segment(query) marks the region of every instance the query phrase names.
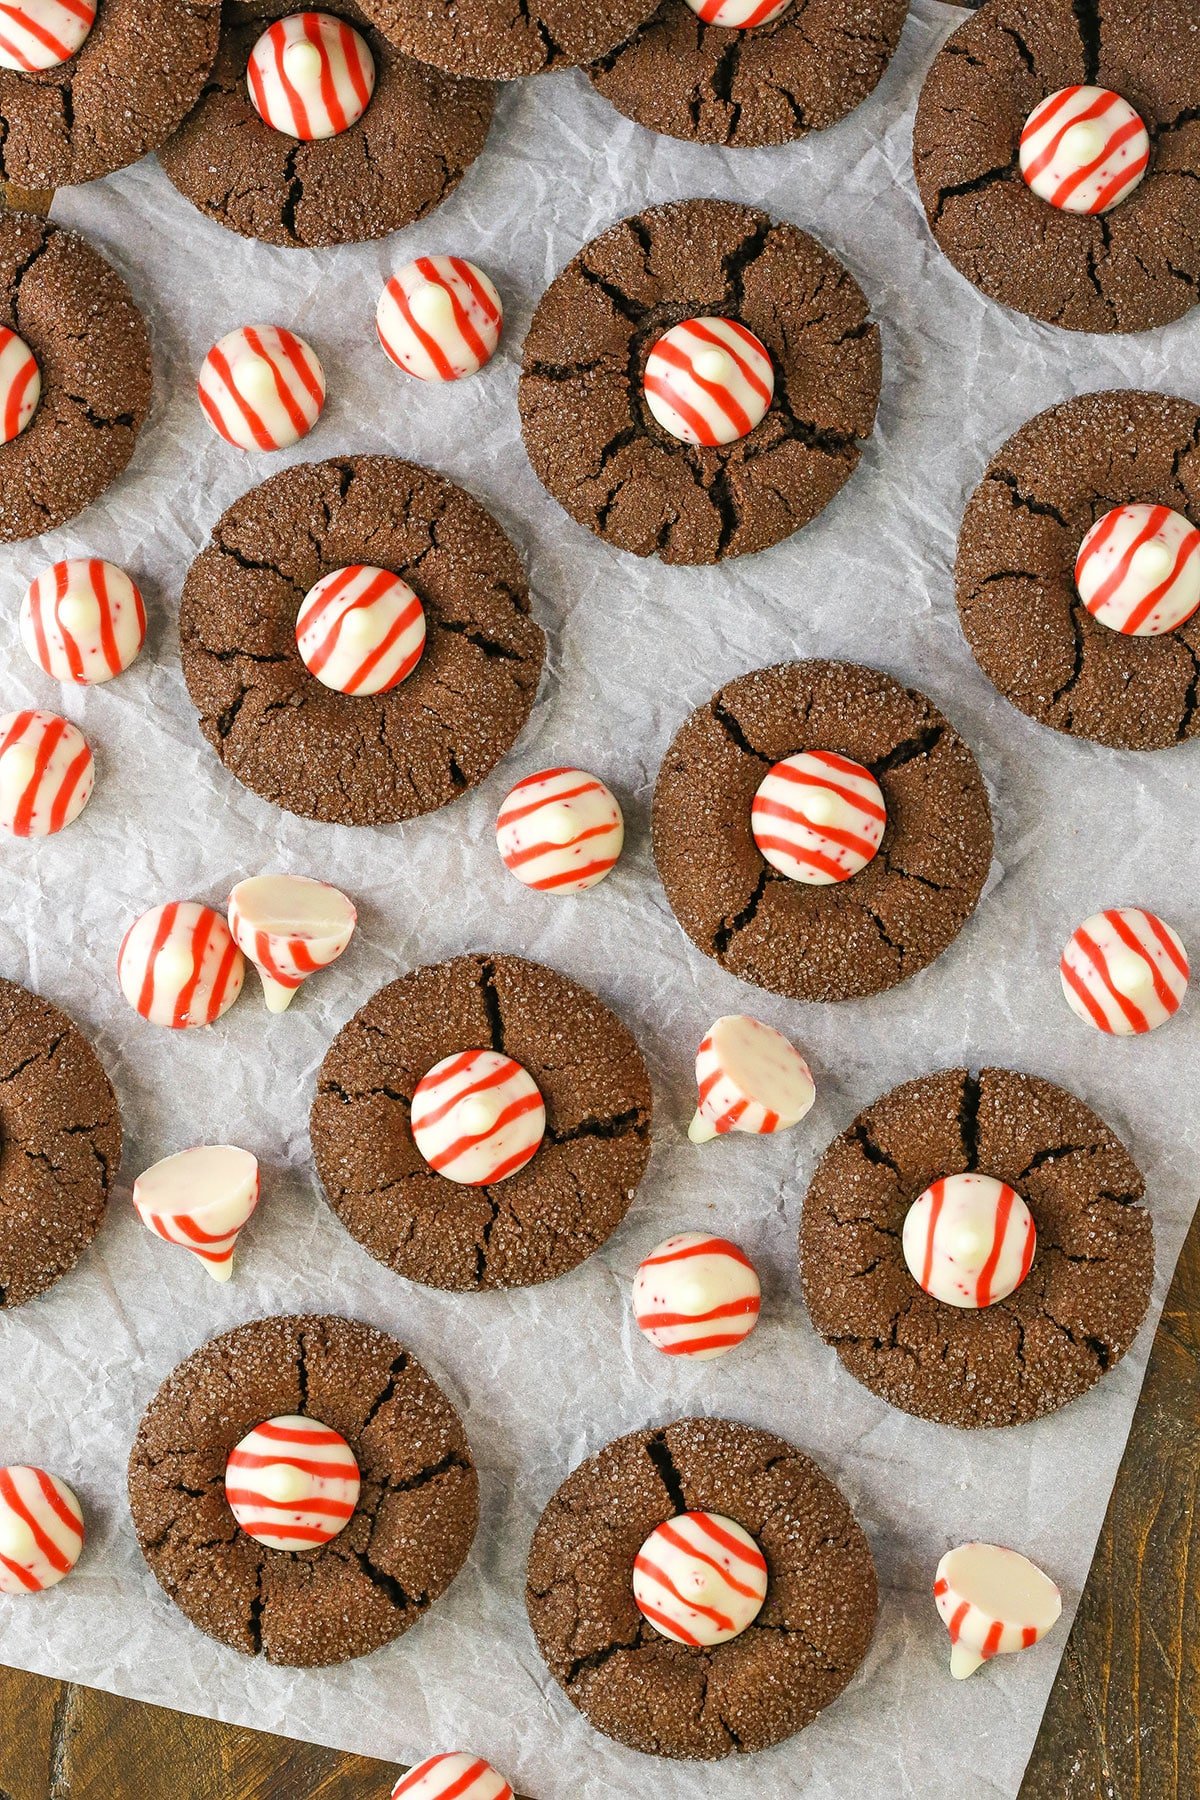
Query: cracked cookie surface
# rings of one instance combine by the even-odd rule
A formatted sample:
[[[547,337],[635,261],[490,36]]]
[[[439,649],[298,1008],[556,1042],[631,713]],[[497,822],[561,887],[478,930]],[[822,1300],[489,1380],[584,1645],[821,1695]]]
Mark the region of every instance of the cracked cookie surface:
[[[926,966],[952,942],[976,906],[990,867],[993,839],[986,790],[973,756],[948,721],[925,697],[878,671],[852,664],[809,660],[755,671],[727,684],[685,721],[663,759],[653,798],[653,844],[659,874],[678,922],[697,947],[738,978],[794,998],[823,1001],[862,997],[891,987]],[[752,837],[751,810],[755,792],[772,764],[804,749],[842,753],[870,769],[883,793],[888,818],[880,849],[866,867],[847,881],[821,887],[791,880],[767,863]]]
[[[334,1212],[370,1254],[409,1279],[449,1290],[526,1286],[567,1273],[595,1251],[622,1221],[644,1172],[649,1154],[651,1091],[645,1064],[630,1032],[592,993],[550,969],[515,957],[473,955],[419,969],[382,988],[337,1035],[322,1065],[309,1126],[318,1172]],[[431,1169],[414,1145],[409,1123],[412,1096],[420,1080],[441,1059],[470,1048],[496,1049],[520,1062],[538,1086],[546,1108],[546,1134],[534,1157],[517,1173],[487,1188],[458,1185]]]
[[[873,428],[881,381],[880,335],[862,291],[843,265],[808,234],[750,207],[712,199],[658,205],[617,224],[587,245],[552,282],[536,309],[525,343],[519,398],[524,441],[534,470],[553,497],[581,524],[618,548],[673,563],[704,564],[769,547],[808,523],[837,493],[858,464],[861,443]],[[707,315],[733,317],[755,334],[770,353],[776,378],[772,405],[753,431],[733,443],[709,448],[686,444],[668,434],[653,417],[642,394],[645,362],[658,336],[688,317]]]
[[[366,36],[377,70],[372,100],[357,125],[328,139],[302,142],[267,126],[251,103],[245,71],[255,40],[268,25],[296,10],[285,0],[254,1],[230,9],[213,71],[196,108],[159,156],[173,185],[199,210],[233,231],[271,244],[308,247],[359,242],[382,237],[425,216],[451,193],[484,146],[492,115],[493,93],[488,83],[458,79],[412,60],[385,42],[357,6],[341,0],[332,10]]]
[[[323,1666],[367,1654],[406,1632],[451,1583],[467,1557],[478,1523],[478,1481],[461,1418],[441,1389],[397,1339],[368,1325],[332,1316],[301,1315],[266,1318],[239,1327],[201,1346],[168,1376],[142,1417],[129,1460],[129,1500],[139,1546],[160,1586],[194,1625],[233,1649],[291,1667]],[[299,1554],[267,1548],[239,1530],[224,1495],[225,1461],[242,1436],[267,1419],[293,1413],[315,1418],[345,1437],[360,1467],[361,1489],[355,1512],[339,1535],[317,1548]]]
[[[9,980],[0,982],[0,1308],[20,1305],[47,1289],[71,1269],[99,1229],[120,1159],[122,1134],[117,1098],[96,1054],[75,1024],[58,1008]]]
[[[493,518],[464,491],[432,471],[388,457],[359,456],[291,467],[250,491],[225,512],[185,581],[180,617],[181,663],[202,731],[232,775],[261,797],[302,816],[346,824],[378,824],[408,819],[442,806],[485,777],[518,737],[533,704],[544,655],[544,636],[532,618],[525,574],[516,550]],[[375,695],[345,695],[326,687],[307,671],[297,648],[294,623],[306,592],[325,574],[356,562],[388,568],[410,582],[426,611],[427,643],[416,669],[397,688]]]
[[[918,105],[913,138],[917,182],[929,227],[951,263],[986,295],[1034,318],[1082,332],[1131,332],[1164,324],[1186,313],[1200,299],[1200,43],[1192,0],[1038,0],[993,0],[951,35],[929,70]],[[1018,168],[1019,137],[1030,111],[1051,93],[1074,83],[1115,89],[1138,110],[1151,136],[1151,163],[1137,190],[1106,214],[1085,216],[1057,209],[1032,194]]]
[[[1114,507],[1136,502],[1164,504],[1200,523],[1200,408],[1194,402],[1133,390],[1092,393],[1058,404],[1025,423],[994,456],[965,510],[955,568],[958,606],[964,633],[980,666],[999,691],[1025,714],[1057,730],[1121,749],[1154,750],[1200,735],[1200,613],[1169,634],[1141,637],[1119,633],[1091,616],[1075,589],[1074,566],[1083,537],[1100,516]]]
[[[749,30],[707,25],[684,0],[664,0],[647,23],[595,62],[587,72],[595,88],[623,114],[648,129],[685,140],[739,147],[783,144],[834,124],[861,103],[876,88],[897,46],[909,6],[906,0],[793,0],[777,20]]]
[[[543,1658],[565,1693],[598,1730],[635,1750],[662,1756],[711,1759],[768,1748],[803,1728],[842,1691],[861,1663],[872,1636],[877,1602],[875,1570],[867,1541],[842,1494],[809,1457],[773,1433],[721,1419],[689,1419],[622,1437],[576,1468],[548,1502],[534,1534],[527,1572],[526,1606]],[[768,1589],[761,1613],[740,1635],[714,1648],[690,1647],[664,1639],[642,1616],[632,1596],[633,1561],[649,1533],[686,1510],[711,1511],[732,1519],[755,1538],[768,1563]]]
[[[384,35],[411,56],[458,75],[505,80],[588,63],[626,35],[653,10],[654,0],[454,0],[454,5],[430,5],[427,0],[362,0],[363,8]]]
[[[197,100],[216,55],[221,11],[220,0],[103,0],[93,26],[78,53],[60,65],[34,73],[0,68],[0,178],[28,190],[47,190],[104,176],[132,163],[164,143]]]
[[[112,266],[85,240],[29,214],[0,214],[0,321],[18,333],[36,357],[42,377],[41,399],[28,427],[0,448],[0,541],[10,542],[35,536],[65,523],[93,501],[124,471],[150,407],[153,382],[147,327],[125,283]]]
[[[1000,1069],[953,1069],[901,1085],[864,1110],[824,1153],[804,1202],[800,1235],[800,1262],[805,1301],[814,1325],[857,1379],[891,1405],[935,1422],[967,1428],[1016,1425],[1056,1410],[1086,1392],[1130,1347],[1148,1306],[1154,1263],[1153,1231],[1140,1173],[1112,1130],[1078,1099],[1044,1079]],[[1030,1273],[1009,1297],[975,1311],[948,1306],[922,1291],[905,1264],[900,1236],[907,1210],[932,1180],[964,1170],[989,1174],[1014,1186],[1032,1212],[1038,1241]]]

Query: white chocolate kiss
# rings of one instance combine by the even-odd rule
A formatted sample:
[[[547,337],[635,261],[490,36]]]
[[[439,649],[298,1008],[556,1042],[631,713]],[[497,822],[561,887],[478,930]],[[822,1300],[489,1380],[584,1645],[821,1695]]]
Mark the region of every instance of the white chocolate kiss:
[[[1104,148],[1106,134],[1102,127],[1094,121],[1083,121],[1072,126],[1066,131],[1059,145],[1059,154],[1064,163],[1082,168],[1094,161]]]
[[[427,282],[413,290],[409,298],[409,307],[416,321],[432,333],[447,327],[453,322],[454,310],[452,298],[447,289],[435,282]]]
[[[322,59],[320,51],[312,42],[298,41],[289,44],[284,50],[282,59],[284,70],[288,78],[298,87],[308,86],[319,82],[322,74]]]
[[[1153,989],[1153,972],[1147,960],[1124,948],[1110,952],[1107,960],[1109,975],[1113,985],[1122,993],[1131,998]]]
[[[269,1499],[281,1503],[287,1503],[297,1500],[308,1491],[310,1483],[307,1475],[296,1466],[285,1463],[267,1464],[254,1477],[256,1490]]]

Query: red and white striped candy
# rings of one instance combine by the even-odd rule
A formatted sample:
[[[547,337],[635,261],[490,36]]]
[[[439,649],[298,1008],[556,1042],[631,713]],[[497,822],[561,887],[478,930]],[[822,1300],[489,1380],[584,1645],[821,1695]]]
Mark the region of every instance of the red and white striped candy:
[[[1021,133],[1019,156],[1021,173],[1033,193],[1053,206],[1078,214],[1102,214],[1126,198],[1141,181],[1149,161],[1150,141],[1141,117],[1127,101],[1112,90],[1088,85],[1073,85],[1053,92],[1031,112]]]
[[[246,957],[255,964],[261,978],[268,1010],[278,1014],[287,1008],[300,984],[310,975],[331,965],[345,950],[355,929],[357,913],[350,899],[327,883],[295,876],[259,876],[240,882],[229,895],[228,918],[233,938]]]
[[[989,1175],[961,1173],[935,1180],[908,1209],[902,1232],[902,1249],[909,1271],[924,1291],[943,1303],[965,1309],[981,1309],[1007,1297],[1026,1279],[1036,1250],[1036,1229],[1027,1205],[1011,1186]]]
[[[933,1590],[937,1610],[949,1632],[951,1644],[950,1672],[957,1679],[964,1679],[997,1654],[1013,1653],[1033,1646],[1048,1633],[1062,1613],[1060,1590],[1038,1567],[1020,1553],[1001,1546],[972,1542],[948,1551],[938,1564]]]
[[[304,1551],[329,1542],[342,1531],[355,1511],[360,1491],[360,1470],[351,1448],[337,1432],[313,1418],[285,1414],[262,1423],[240,1440],[228,1457],[225,1474],[226,1499],[240,1528],[258,1543],[275,1550]]]
[[[739,1247],[728,1240],[702,1233],[681,1233],[664,1240],[639,1266],[632,1290],[636,1323],[656,1348],[670,1355],[687,1355],[705,1361],[724,1354],[749,1335],[757,1323],[760,1307],[760,1283],[752,1264]]]
[[[710,1512],[685,1512],[657,1527],[643,1543],[634,1562],[633,1593],[637,1606],[649,1623],[666,1639],[692,1646],[714,1646],[738,1636],[757,1617],[766,1596],[768,1577],[767,1563],[754,1539],[732,1519]]]
[[[293,445],[309,433],[319,418],[327,395],[323,367],[309,343],[282,327],[256,325],[239,328],[223,336],[209,351],[198,375],[197,390],[202,409],[216,432],[234,446],[247,451],[270,451]]]
[[[699,1144],[733,1131],[767,1135],[789,1128],[804,1118],[815,1102],[816,1090],[809,1066],[796,1048],[776,1030],[747,1015],[728,1015],[717,1020],[702,1040],[696,1058],[698,1106],[687,1133],[691,1142]]]
[[[103,560],[92,558],[58,562],[38,575],[25,592],[20,608],[19,627],[24,646],[31,659],[47,674],[58,681],[93,686],[108,681],[129,667],[140,653],[146,634],[146,611],[140,591],[124,570]]]
[[[304,11],[274,22],[256,41],[249,60],[247,76],[251,99],[262,120],[274,130],[303,141],[324,140],[342,133],[357,123],[367,109],[375,86],[375,62],[365,38],[350,25],[324,12]]]
[[[712,446],[726,444],[748,435],[769,411],[774,391],[774,373],[770,355],[759,339],[736,321],[719,317],[697,317],[674,326],[656,341],[648,356],[643,377],[647,405],[659,425],[672,436],[690,444]]]
[[[0,67],[26,72],[33,72],[59,66],[76,54],[90,33],[96,16],[94,0],[0,0]]]
[[[117,976],[126,1000],[147,1022],[174,1029],[198,1027],[213,1023],[235,1002],[244,982],[244,960],[223,918],[210,907],[189,901],[163,904],[144,913],[127,931],[118,952]]]
[[[57,1584],[75,1567],[84,1544],[83,1512],[73,1491],[60,1479],[40,1469],[21,1465],[0,1468],[0,1594],[19,1594],[41,1591]]]
[[[882,791],[866,767],[834,752],[819,750],[792,755],[773,765],[758,788],[752,805],[751,826],[755,841],[765,860],[789,878],[814,886],[846,881],[864,869],[877,852],[885,830],[887,817]]]
[[[84,809],[93,791],[95,771],[91,749],[75,726],[55,715],[34,709],[0,716],[0,828],[22,837],[53,835],[72,823]]]
[[[310,673],[330,689],[347,694],[367,695],[385,692],[399,685],[416,668],[426,645],[425,611],[410,585],[392,572],[369,565],[351,565],[326,574],[306,595],[297,617],[296,636],[300,655]]]
[[[1089,531],[1081,543],[1074,570],[1076,587],[1089,612],[1107,627],[1125,635],[1152,636],[1172,631],[1185,622],[1200,606],[1200,530],[1181,514],[1162,505],[1135,503],[1108,510]]]
[[[1078,1017],[1103,1032],[1123,1036],[1150,1032],[1166,1022],[1178,1010],[1187,990],[1190,971],[1185,947],[1175,930],[1154,914],[1139,908],[1112,908],[1090,916],[1077,927],[1065,947],[1060,960],[1060,976],[1066,1001]]]
[[[28,345],[8,327],[0,325],[0,444],[11,442],[29,425],[37,408],[41,393],[41,377],[38,363]]]
[[[750,29],[770,23],[787,10],[792,0],[686,0],[692,11],[705,23],[725,28]]]
[[[376,322],[380,342],[392,362],[422,381],[453,381],[477,372],[492,358],[500,338],[503,318],[501,300],[490,278],[474,264],[461,258],[442,255],[418,258],[397,271],[385,286],[377,307]]]
[[[485,1759],[461,1752],[430,1756],[399,1779],[392,1792],[391,1800],[462,1800],[513,1800],[513,1788]]]
[[[212,1278],[224,1283],[232,1277],[234,1249],[239,1234],[259,1203],[260,1181],[258,1160],[249,1152],[230,1145],[196,1147],[162,1159],[135,1180],[132,1197],[134,1206],[145,1227],[168,1243],[179,1245],[197,1255]]]
[[[577,768],[562,767],[541,771],[522,780],[506,795],[496,822],[497,847],[507,868],[528,888],[561,894],[577,893],[600,883],[616,864],[624,844],[624,825],[621,810],[613,794],[602,781]]]
[[[410,1122],[415,1145],[429,1166],[456,1183],[483,1187],[511,1176],[527,1164],[539,1148],[545,1132],[546,1114],[541,1094],[527,1071],[511,1058],[493,1050],[473,1049],[443,1059],[424,1076],[414,1092]]]

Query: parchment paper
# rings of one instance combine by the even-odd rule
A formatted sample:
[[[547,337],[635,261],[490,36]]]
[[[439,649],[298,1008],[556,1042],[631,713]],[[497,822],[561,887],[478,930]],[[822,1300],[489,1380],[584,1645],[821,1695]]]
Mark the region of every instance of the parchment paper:
[[[4,704],[59,707],[83,726],[97,754],[98,788],[84,819],[55,840],[5,843],[0,860],[0,969],[64,1004],[92,1034],[120,1093],[127,1134],[123,1184],[93,1250],[48,1296],[0,1319],[0,1460],[46,1464],[79,1489],[91,1533],[80,1569],[52,1594],[0,1606],[0,1660],[183,1708],[396,1759],[471,1746],[540,1800],[607,1794],[865,1799],[1015,1794],[1094,1546],[1167,1282],[1197,1195],[1198,1002],[1147,1041],[1105,1041],[1075,1021],[1058,994],[1057,951],[1071,927],[1099,905],[1134,902],[1159,910],[1200,950],[1194,800],[1200,745],[1140,758],[1070,741],[1024,720],[977,671],[957,625],[950,571],[961,508],[992,450],[1036,409],[1081,390],[1126,384],[1197,394],[1200,317],[1136,339],[1086,339],[1025,323],[975,294],[928,238],[909,171],[911,119],[922,73],[959,11],[919,0],[878,95],[838,128],[783,150],[729,153],[659,139],[619,118],[574,74],[508,86],[482,159],[436,217],[384,244],[309,255],[244,242],[199,217],[151,163],[58,199],[53,216],[82,229],[124,269],[155,331],[157,403],[128,475],[73,526],[2,556]],[[550,655],[534,717],[517,750],[479,791],[406,828],[354,831],[290,819],[237,786],[200,739],[178,666],[175,605],[186,568],[227,503],[285,461],[387,449],[445,470],[493,509],[525,553]],[[883,324],[885,377],[878,427],[852,483],[816,523],[773,551],[710,570],[667,569],[611,551],[566,519],[533,478],[519,443],[514,387],[531,307],[554,272],[601,227],[648,202],[700,194],[746,198],[811,229],[855,271]],[[819,1153],[861,1106],[900,1080],[960,1061],[1011,1064],[1062,1080],[1112,1121],[1146,1172],[1159,1243],[1155,1306],[1133,1355],[1069,1411],[1017,1431],[959,1434],[902,1416],[857,1386],[806,1322],[793,1257],[801,1197]],[[338,1670],[298,1673],[251,1662],[201,1636],[160,1593],[138,1555],[124,1499],[124,1464],[139,1412],[175,1363],[212,1334],[271,1311],[340,1310],[400,1333],[462,1407],[482,1477],[483,1521],[469,1564],[449,1593],[399,1644]],[[571,1467],[620,1432],[696,1410],[772,1426],[812,1451],[848,1494],[871,1537],[882,1581],[880,1623],[866,1664],[844,1697],[807,1731],[766,1756],[716,1765],[654,1765],[594,1734],[543,1669],[522,1611],[523,1562],[538,1510]],[[873,662],[929,693],[975,748],[994,797],[999,855],[987,896],[957,944],[922,975],[879,999],[822,1008],[782,1002],[737,983],[691,948],[669,914],[648,850],[648,800],[659,758],[684,715],[726,678],[781,658],[821,654]],[[658,1105],[653,1163],[625,1226],[586,1266],[546,1289],[462,1297],[410,1286],[369,1259],[323,1204],[311,1165],[306,1119],[318,1064],[337,1027],[395,973],[473,947],[526,952],[595,987],[635,1029],[652,1066]],[[277,1019],[263,1009],[255,980],[217,1028],[175,1035],[148,1027],[119,998],[113,962],[126,923],[150,904],[188,896],[220,903],[238,877],[276,867],[335,879],[358,901],[361,926],[348,954]],[[651,1353],[631,1326],[628,1291],[638,1259],[671,1229],[725,1229],[751,1253],[764,1278],[765,1317],[747,1347],[699,1369]],[[628,812],[628,851],[614,876],[578,901],[529,895],[502,870],[491,835],[498,800],[522,771],[576,761],[612,782]],[[126,564],[149,597],[150,644],[133,671],[89,694],[58,690],[20,652],[16,608],[25,583],[51,559],[85,552]],[[501,354],[479,379],[428,389],[390,369],[374,341],[373,307],[387,273],[414,254],[446,250],[476,256],[500,284],[508,317]],[[331,401],[311,439],[282,456],[243,458],[210,433],[193,394],[194,371],[218,334],[253,319],[295,326],[323,356]],[[820,1100],[804,1125],[777,1140],[687,1145],[693,1050],[713,1016],[749,1008],[801,1042],[817,1072]],[[1011,1542],[1041,1562],[1064,1587],[1066,1615],[1048,1643],[955,1685],[929,1587],[942,1550],[967,1536]],[[264,1160],[264,1198],[227,1289],[134,1222],[126,1184],[160,1155],[224,1139]]]

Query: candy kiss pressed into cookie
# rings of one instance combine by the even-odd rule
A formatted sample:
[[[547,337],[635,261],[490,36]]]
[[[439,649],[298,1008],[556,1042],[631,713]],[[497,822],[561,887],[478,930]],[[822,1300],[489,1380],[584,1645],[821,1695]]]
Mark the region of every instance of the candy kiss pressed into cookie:
[[[787,10],[792,0],[686,0],[687,5],[704,23],[721,27],[748,30],[773,22]]]
[[[1036,1248],[1036,1229],[1027,1205],[1011,1186],[988,1175],[961,1173],[934,1181],[909,1208],[903,1225],[902,1246],[907,1269],[925,1292],[946,1304],[965,1309],[986,1307],[1012,1294],[1028,1275]]]
[[[1021,174],[1032,191],[1055,208],[1081,214],[1103,214],[1129,196],[1141,180],[1149,163],[1150,139],[1139,113],[1121,96],[1111,90],[1089,85],[1073,85],[1057,90],[1032,110],[1021,133],[1019,159]]]
[[[725,1353],[744,1340],[756,1326],[760,1309],[760,1283],[750,1259],[732,1241],[702,1233],[681,1233],[664,1240],[640,1263],[632,1290],[636,1323],[652,1344],[663,1353],[709,1360]]]
[[[97,558],[60,561],[38,575],[24,593],[19,614],[19,632],[28,655],[46,674],[63,683],[97,685],[113,678],[131,665],[144,646],[147,614],[139,588],[121,568]]]
[[[388,282],[377,305],[376,324],[380,343],[391,361],[410,375],[427,382],[453,381],[477,372],[491,359],[498,345],[503,323],[502,301],[490,278],[475,264],[457,256],[420,257],[399,269]]]
[[[309,1550],[329,1542],[342,1531],[355,1511],[360,1491],[360,1468],[350,1447],[338,1432],[307,1416],[287,1415],[269,1419],[241,1439],[229,1456],[225,1472],[225,1497],[241,1530],[266,1548],[295,1552]]]
[[[810,1068],[798,1050],[778,1031],[747,1015],[728,1015],[717,1020],[701,1042],[696,1059],[698,1106],[688,1130],[689,1139],[697,1145],[733,1131],[767,1135],[790,1128],[804,1118],[815,1102],[816,1092]]]
[[[1112,908],[1090,916],[1075,929],[1060,958],[1060,976],[1066,1001],[1078,1018],[1105,1033],[1122,1036],[1144,1034],[1165,1023],[1178,1009],[1187,991],[1190,972],[1185,946],[1172,927],[1152,913],[1139,908]]]
[[[135,1179],[132,1196],[134,1208],[145,1227],[165,1241],[191,1251],[215,1280],[226,1283],[232,1276],[234,1250],[239,1233],[257,1207],[260,1195],[259,1165],[253,1154],[232,1145],[194,1147],[161,1160]]]
[[[1188,620],[1200,605],[1200,530],[1181,514],[1167,506],[1136,503],[1110,509],[1092,526],[1081,544],[1074,570],[1075,587],[1089,612],[1103,624],[1122,634],[1144,637],[1172,632]]]
[[[533,1079],[516,1060],[493,1050],[474,1049],[442,1059],[422,1079],[414,1092],[410,1114],[413,1142],[430,1167],[451,1181],[470,1186],[488,1186],[518,1172],[535,1154],[545,1134],[546,1116],[543,1099]]]
[[[513,1787],[489,1763],[468,1753],[459,1752],[434,1755],[426,1759],[403,1775],[393,1789],[391,1800],[460,1800],[513,1800]]]
[[[882,791],[868,769],[849,758],[827,751],[810,751],[787,757],[773,765],[757,789],[750,813],[754,841],[767,862],[791,879],[818,886],[848,880],[865,868],[877,852],[885,830],[887,816]]]
[[[615,797],[602,781],[577,768],[559,767],[528,776],[512,787],[501,806],[496,825],[497,847],[507,868],[528,888],[567,895],[580,892],[601,882],[616,864],[624,844],[624,819]]]
[[[242,953],[258,969],[268,1010],[277,1014],[287,1009],[304,979],[329,966],[345,951],[357,923],[357,912],[349,898],[329,884],[298,876],[260,876],[246,879],[234,888],[227,903],[230,932]]]
[[[197,379],[197,395],[213,430],[236,447],[248,451],[269,451],[293,445],[309,433],[319,419],[326,397],[325,376],[320,361],[306,340],[283,328],[267,325],[244,326],[226,334],[208,352]]]
[[[71,824],[82,812],[93,792],[95,770],[91,749],[76,727],[58,716],[34,709],[0,716],[0,828],[16,836],[39,837],[54,834]]]
[[[740,1635],[758,1616],[766,1596],[768,1574],[766,1560],[752,1536],[734,1521],[711,1511],[686,1512],[658,1526],[645,1540],[634,1561],[633,1594],[640,1612],[663,1637],[684,1645],[714,1647]]]
[[[1057,1622],[1062,1610],[1060,1590],[1034,1563],[1016,1551],[996,1545],[972,1542],[948,1551],[938,1564],[933,1590],[937,1608],[951,1640],[950,1673],[958,1680],[969,1676],[995,1655],[1017,1652],[1038,1643]]]
[[[0,1467],[0,1594],[21,1594],[41,1591],[57,1584],[74,1568],[84,1545],[83,1514],[75,1494],[61,1479],[40,1469],[21,1465]]]
[[[383,694],[400,685],[417,666],[426,645],[426,618],[421,602],[409,584],[392,572],[369,565],[354,564],[328,573],[308,591],[296,619],[296,639],[301,658],[310,674],[337,693],[357,695]]]
[[[254,106],[266,125],[301,141],[325,140],[343,133],[360,120],[370,103],[376,79],[374,58],[363,36],[342,20],[325,13],[310,11],[291,15],[273,23],[256,42],[250,56],[246,79]]]
[[[41,375],[38,361],[24,340],[8,327],[0,325],[0,444],[6,444],[18,437],[32,421],[41,395]]]
[[[674,326],[656,341],[648,354],[643,381],[646,402],[655,420],[672,436],[691,445],[710,446],[725,445],[749,435],[769,411],[774,391],[774,371],[769,352],[756,336],[735,320],[719,317],[697,317]]]
[[[96,6],[92,0],[8,0],[0,8],[0,67],[31,73],[60,66],[76,54],[86,40],[95,22]]]
[[[205,1026],[220,1018],[239,996],[244,980],[244,960],[223,918],[211,908],[194,901],[165,903],[143,914],[128,930],[119,949],[117,965],[118,980],[127,1002],[150,1023],[175,1029]]]

